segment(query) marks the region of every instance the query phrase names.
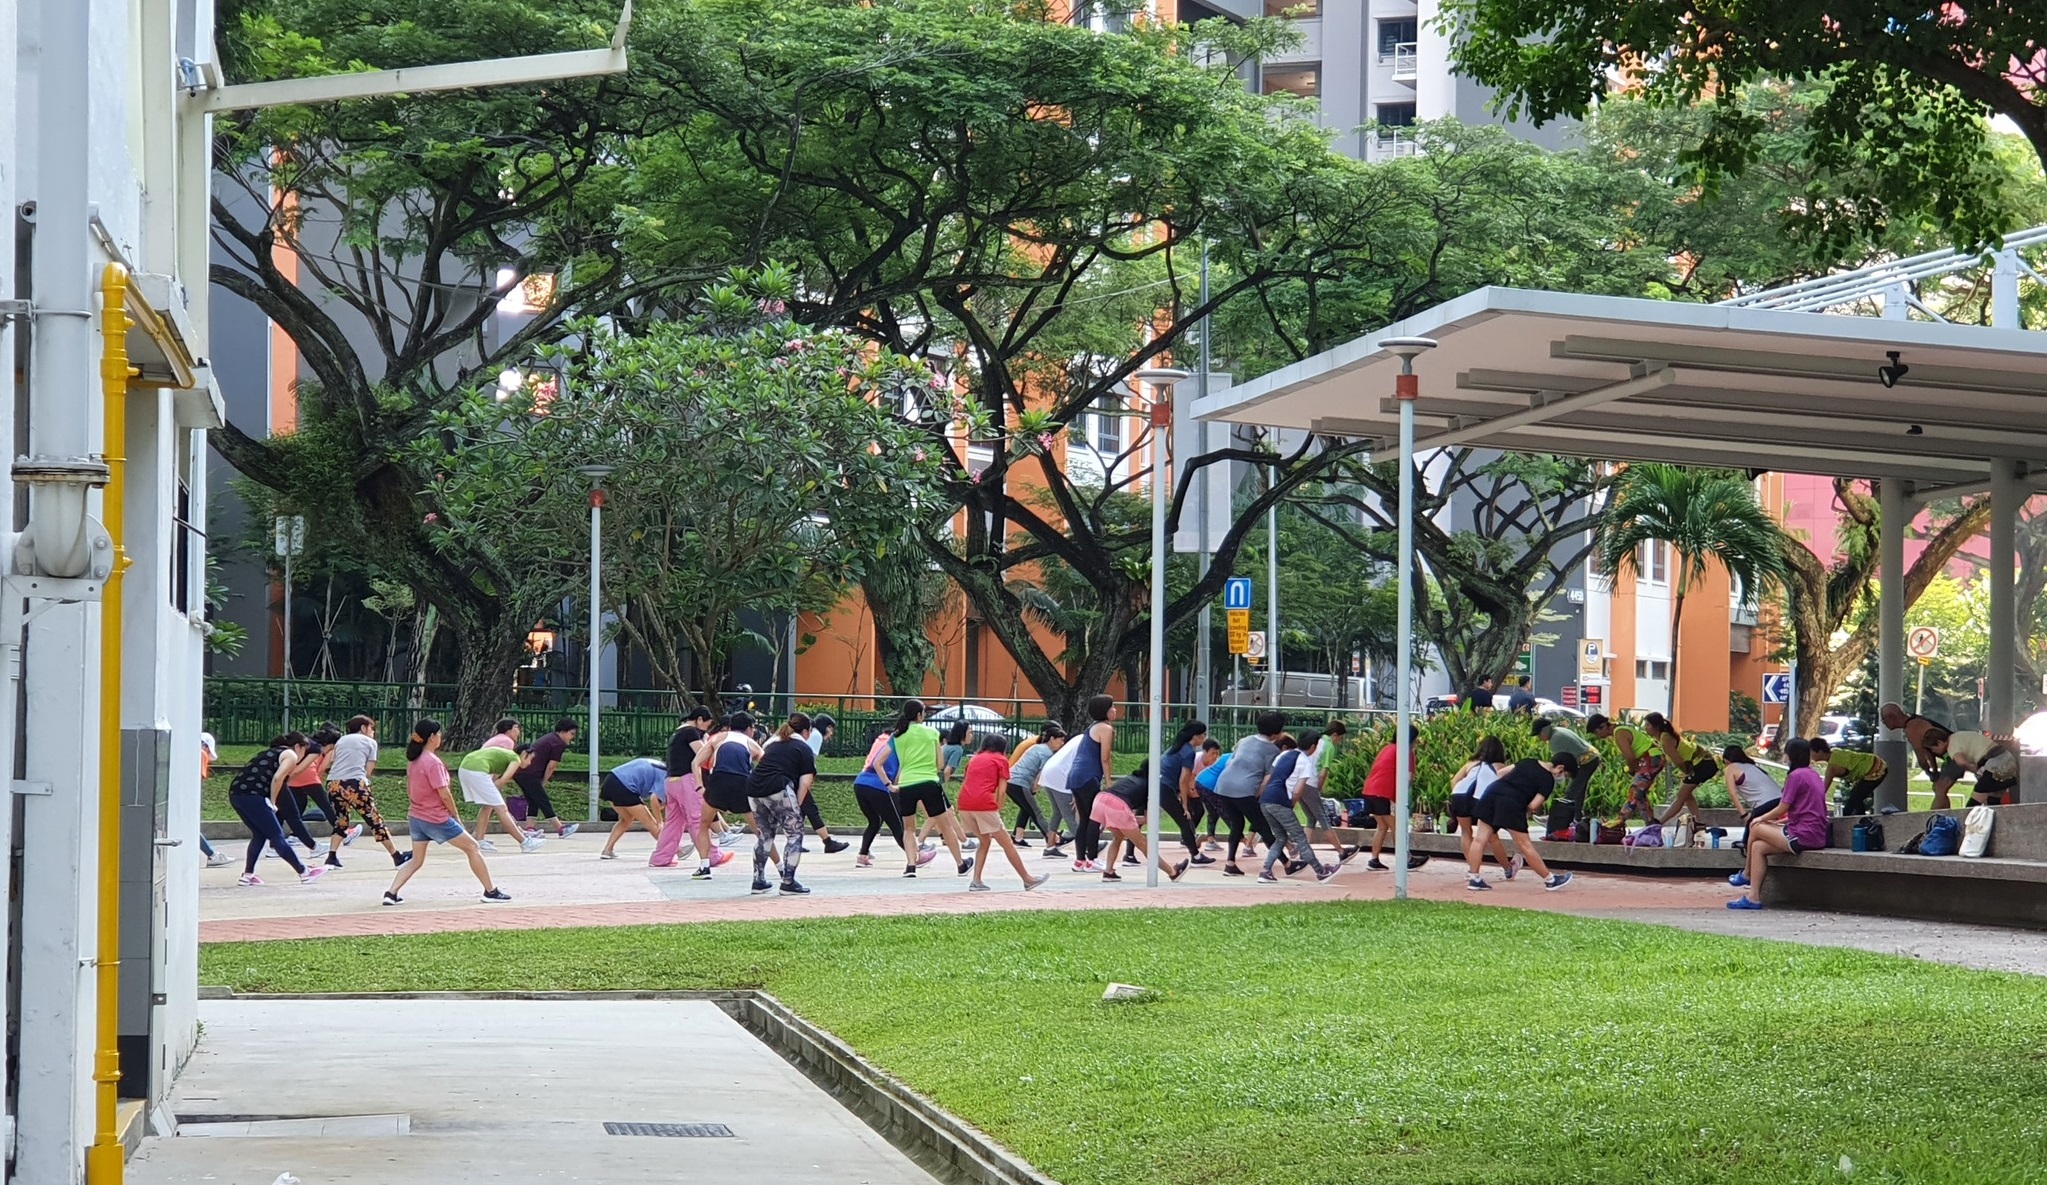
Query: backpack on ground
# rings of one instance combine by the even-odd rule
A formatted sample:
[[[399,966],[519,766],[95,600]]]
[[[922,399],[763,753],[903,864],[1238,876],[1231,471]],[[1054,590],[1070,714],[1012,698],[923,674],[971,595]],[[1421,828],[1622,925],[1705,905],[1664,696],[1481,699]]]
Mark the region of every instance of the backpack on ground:
[[[1960,821],[1950,815],[1936,815],[1929,823],[1919,845],[1919,854],[1944,857],[1956,855],[1960,847],[1962,835],[1962,827]]]
[[[1661,823],[1651,823],[1629,836],[1622,842],[1628,846],[1639,848],[1660,848],[1665,846]]]
[[[1963,823],[1963,833],[1959,848],[1959,856],[1977,858],[1985,856],[1995,820],[1995,810],[1987,805],[1977,805],[1968,812]]]

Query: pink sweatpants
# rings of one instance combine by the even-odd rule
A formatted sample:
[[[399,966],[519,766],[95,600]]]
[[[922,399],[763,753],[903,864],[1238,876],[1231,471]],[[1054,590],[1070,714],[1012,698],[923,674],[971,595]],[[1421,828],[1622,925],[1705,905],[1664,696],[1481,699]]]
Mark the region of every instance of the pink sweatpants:
[[[666,810],[661,831],[649,861],[651,867],[669,867],[674,865],[683,842],[693,833],[703,817],[703,797],[694,774],[677,777],[670,776],[666,782]]]

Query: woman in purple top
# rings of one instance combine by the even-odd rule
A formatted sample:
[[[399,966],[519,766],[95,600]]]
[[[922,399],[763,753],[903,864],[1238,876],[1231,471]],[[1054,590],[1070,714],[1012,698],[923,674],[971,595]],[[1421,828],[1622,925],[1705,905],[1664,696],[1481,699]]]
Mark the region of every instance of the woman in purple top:
[[[1762,910],[1760,888],[1767,873],[1769,855],[1779,853],[1794,854],[1827,846],[1829,825],[1824,783],[1819,773],[1811,768],[1811,749],[1808,740],[1795,738],[1785,744],[1784,755],[1789,770],[1780,802],[1748,825],[1746,840],[1747,869],[1728,878],[1732,886],[1751,889],[1748,894],[1727,904],[1730,910]]]

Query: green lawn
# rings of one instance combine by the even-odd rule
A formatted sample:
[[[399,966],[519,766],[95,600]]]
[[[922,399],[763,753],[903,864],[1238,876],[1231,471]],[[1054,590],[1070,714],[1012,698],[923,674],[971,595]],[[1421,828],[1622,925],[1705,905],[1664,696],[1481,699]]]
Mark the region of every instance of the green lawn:
[[[249,991],[762,987],[1068,1185],[1285,1182],[1289,1185],[1844,1182],[1844,1155],[1856,1182],[2040,1182],[2047,1135],[2047,981],[1854,952],[1697,935],[1663,928],[1456,904],[1333,903],[1218,910],[1022,913],[216,945],[202,949],[202,981]],[[1098,997],[1110,980],[1154,988],[1149,1001],[1106,1005]]]

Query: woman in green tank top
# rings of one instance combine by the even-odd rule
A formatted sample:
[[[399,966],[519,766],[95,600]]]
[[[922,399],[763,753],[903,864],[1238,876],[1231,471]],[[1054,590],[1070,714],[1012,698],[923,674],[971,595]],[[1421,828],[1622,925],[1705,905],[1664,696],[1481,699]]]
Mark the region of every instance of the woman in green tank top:
[[[907,833],[915,830],[917,811],[921,808],[931,825],[935,827],[953,857],[959,875],[971,871],[972,862],[964,858],[958,825],[945,795],[940,774],[941,735],[923,720],[926,710],[921,700],[906,700],[891,727],[893,749],[899,766],[894,788],[898,810]],[[903,875],[910,878],[917,873],[913,862]]]

